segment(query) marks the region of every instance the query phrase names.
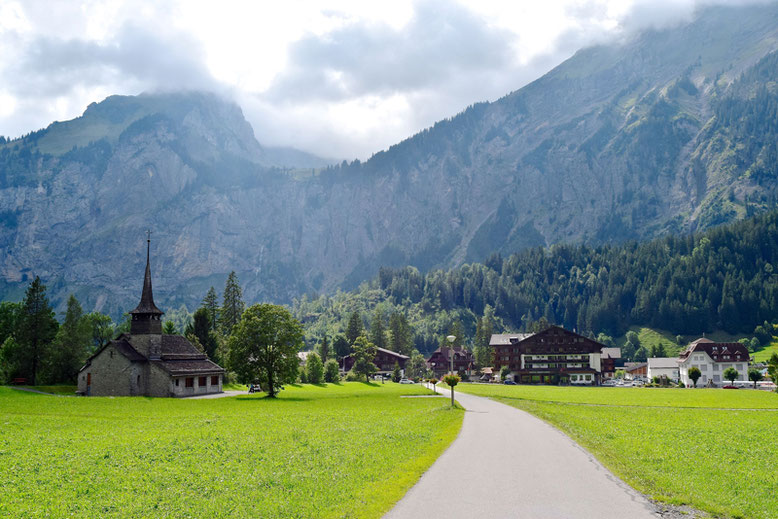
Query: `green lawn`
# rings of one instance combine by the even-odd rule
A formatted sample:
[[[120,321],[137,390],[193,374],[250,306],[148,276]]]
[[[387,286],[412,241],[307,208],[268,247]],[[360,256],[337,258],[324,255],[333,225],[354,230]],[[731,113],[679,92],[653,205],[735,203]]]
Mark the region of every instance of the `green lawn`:
[[[88,398],[59,398],[0,387],[0,496],[0,517],[76,516],[253,517],[273,518],[316,517],[381,517],[417,480],[457,435],[464,413],[450,409],[443,398],[400,398],[404,395],[430,394],[419,385],[345,383],[325,386],[288,386],[275,401],[258,394],[216,399]]]
[[[769,344],[763,348],[758,351],[751,354],[752,362],[766,362],[769,360],[773,353],[778,353],[778,340],[773,336],[773,341]]]
[[[530,386],[497,386],[462,384],[456,390],[487,396],[531,413],[556,426],[597,456],[602,463],[636,489],[659,500],[674,504],[684,504],[716,514],[737,518],[774,519],[778,514],[778,438],[772,433],[778,420],[778,394],[754,390],[613,388],[569,388]]]

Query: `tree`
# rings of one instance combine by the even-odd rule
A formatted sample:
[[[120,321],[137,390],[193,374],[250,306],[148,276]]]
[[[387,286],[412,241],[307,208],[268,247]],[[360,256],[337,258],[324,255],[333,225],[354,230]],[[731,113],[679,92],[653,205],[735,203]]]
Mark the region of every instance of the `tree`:
[[[377,351],[375,345],[370,342],[363,334],[354,341],[353,350],[354,363],[352,370],[357,376],[364,375],[366,383],[370,376],[378,370],[377,366],[373,362]]]
[[[443,377],[443,382],[449,386],[451,390],[451,405],[453,408],[455,404],[454,395],[454,388],[461,380],[459,376],[452,374],[448,374]]]
[[[342,335],[337,335],[333,341],[333,347],[336,356],[339,360],[351,354],[352,350],[351,345],[354,343],[349,343],[348,339]]]
[[[415,380],[422,378],[427,371],[427,366],[425,357],[415,350],[406,364],[406,377]]]
[[[53,383],[76,382],[78,371],[85,362],[92,340],[92,333],[91,324],[84,314],[81,306],[75,296],[71,294],[67,302],[67,309],[63,323],[59,328],[52,344],[46,364],[46,379]]]
[[[770,343],[772,339],[772,335],[771,331],[768,331],[768,328],[762,325],[759,325],[755,327],[753,334],[758,340],[761,345],[766,345]],[[773,326],[769,326],[770,330]]]
[[[34,386],[37,382],[38,375],[43,362],[46,358],[51,344],[57,332],[58,324],[54,316],[54,311],[50,308],[45,291],[45,286],[37,275],[35,280],[31,283],[26,292],[18,319],[15,337],[18,348],[17,366],[19,367],[19,376],[28,378]]]
[[[688,376],[692,381],[695,388],[697,387],[697,383],[698,379],[702,376],[701,371],[696,367],[694,366],[688,369]]]
[[[211,322],[211,315],[207,308],[201,307],[194,312],[193,316],[191,333],[197,338],[203,349],[210,359],[217,360],[217,353],[218,343],[216,335],[213,330],[213,326]]]
[[[337,361],[333,359],[328,359],[324,365],[324,380],[328,383],[332,383],[339,382],[340,379],[339,368]]]
[[[222,332],[226,336],[230,335],[234,326],[240,321],[245,306],[242,297],[242,290],[238,282],[236,273],[233,270],[228,276],[225,285],[223,297],[223,304],[221,310],[220,321]]]
[[[98,312],[93,312],[85,315],[85,318],[89,325],[91,332],[92,343],[87,353],[91,354],[103,347],[110,341],[114,331],[113,322],[109,316]]]
[[[393,371],[392,378],[393,382],[397,383],[401,380],[402,376],[401,369],[398,362],[395,362],[395,365]]]
[[[641,345],[635,352],[633,359],[636,362],[646,362],[647,360],[648,355],[646,350],[644,346]]]
[[[733,367],[729,367],[723,372],[723,376],[725,379],[730,381],[730,384],[733,384],[735,379],[737,379],[739,375],[739,372]]]
[[[346,338],[348,341],[349,347],[353,345],[359,336],[363,335],[363,325],[361,317],[357,311],[356,311],[351,314],[348,322],[346,332]]]
[[[511,372],[510,368],[506,365],[503,365],[500,371],[500,380],[504,382],[507,378],[507,377]]]
[[[405,315],[400,312],[393,312],[390,317],[389,326],[390,338],[389,345],[389,349],[404,355],[410,356],[413,350],[413,333]]]
[[[476,334],[474,340],[474,353],[476,365],[480,368],[491,366],[493,362],[493,352],[489,345],[493,329],[493,309],[488,305],[486,305],[483,316],[477,320],[476,327]]]
[[[173,335],[177,335],[178,333],[174,322],[169,320],[164,322],[163,328],[163,332],[164,334]]]
[[[370,328],[370,341],[378,348],[387,349],[386,332],[384,322],[384,316],[380,306],[376,306]]]
[[[255,304],[246,310],[234,328],[229,340],[229,352],[228,365],[238,376],[242,382],[258,381],[271,398],[275,397],[281,384],[293,382],[297,378],[298,366],[297,353],[303,345],[303,332],[300,324],[285,307],[269,304]]]
[[[201,308],[204,308],[208,313],[212,329],[212,331],[216,332],[218,331],[218,327],[220,311],[218,304],[218,297],[213,286],[211,286],[203,300]]]
[[[312,384],[319,384],[322,382],[324,375],[324,367],[320,356],[315,351],[308,354],[306,361],[306,369],[308,377],[308,382]]]
[[[319,346],[319,355],[322,361],[326,362],[330,355],[330,346],[326,334],[322,340]]]
[[[768,361],[768,365],[767,369],[773,383],[778,384],[778,353],[773,353]],[[775,390],[778,391],[778,386]]]
[[[748,379],[754,383],[754,389],[758,388],[757,387],[757,383],[762,380],[763,376],[760,370],[759,370],[755,368],[750,368],[748,372]]]
[[[656,345],[651,346],[651,357],[656,358],[662,358],[667,357],[667,352],[664,343],[660,342]]]

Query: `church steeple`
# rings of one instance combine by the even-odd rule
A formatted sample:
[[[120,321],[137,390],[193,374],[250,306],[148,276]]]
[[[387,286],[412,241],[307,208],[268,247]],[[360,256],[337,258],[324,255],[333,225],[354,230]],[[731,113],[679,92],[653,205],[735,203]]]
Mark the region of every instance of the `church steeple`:
[[[164,313],[154,304],[153,297],[150,267],[150,237],[151,231],[147,231],[147,258],[143,288],[140,302],[136,308],[128,313],[132,315],[130,334],[162,334],[162,324],[161,317]]]

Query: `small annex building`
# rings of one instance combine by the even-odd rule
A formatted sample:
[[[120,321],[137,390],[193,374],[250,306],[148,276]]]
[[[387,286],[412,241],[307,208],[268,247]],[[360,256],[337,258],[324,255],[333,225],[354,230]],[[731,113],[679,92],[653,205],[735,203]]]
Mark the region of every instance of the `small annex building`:
[[[78,393],[87,396],[129,396],[180,397],[222,392],[224,369],[213,362],[183,336],[163,334],[161,317],[165,314],[154,304],[149,259],[150,240],[147,240],[147,261],[141,299],[137,307],[131,311],[130,333],[125,333],[111,341],[89,358],[78,374]]]
[[[391,375],[394,369],[396,364],[399,365],[400,369],[404,370],[409,357],[387,349],[377,347],[375,356],[372,362],[378,367],[376,374],[383,375]],[[345,372],[349,372],[353,367],[356,360],[352,354],[343,358],[341,362],[341,369]]]

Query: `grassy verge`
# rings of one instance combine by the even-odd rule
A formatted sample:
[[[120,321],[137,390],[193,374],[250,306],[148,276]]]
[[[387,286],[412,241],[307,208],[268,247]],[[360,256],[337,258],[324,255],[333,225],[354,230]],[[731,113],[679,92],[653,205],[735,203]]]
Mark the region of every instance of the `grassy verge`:
[[[380,517],[409,489],[457,435],[464,415],[437,399],[399,398],[403,395],[430,394],[420,386],[345,384],[339,385],[288,387],[275,401],[260,394],[208,400],[133,398],[58,398],[0,388],[0,418],[3,433],[0,437],[0,516],[120,516],[124,517],[165,516],[175,517],[236,516],[272,518],[311,517]]]
[[[77,386],[73,385],[57,385],[53,386],[19,386],[26,389],[30,389],[46,393],[54,394],[58,395],[75,396],[75,391],[77,390]]]
[[[778,517],[778,457],[778,439],[772,433],[778,420],[778,395],[769,392],[708,390],[540,387],[528,386],[488,386],[464,384],[456,387],[459,391],[487,396],[531,413],[556,426],[597,456],[602,463],[636,489],[659,500],[674,504],[687,504],[699,509],[723,516],[762,519]]]

